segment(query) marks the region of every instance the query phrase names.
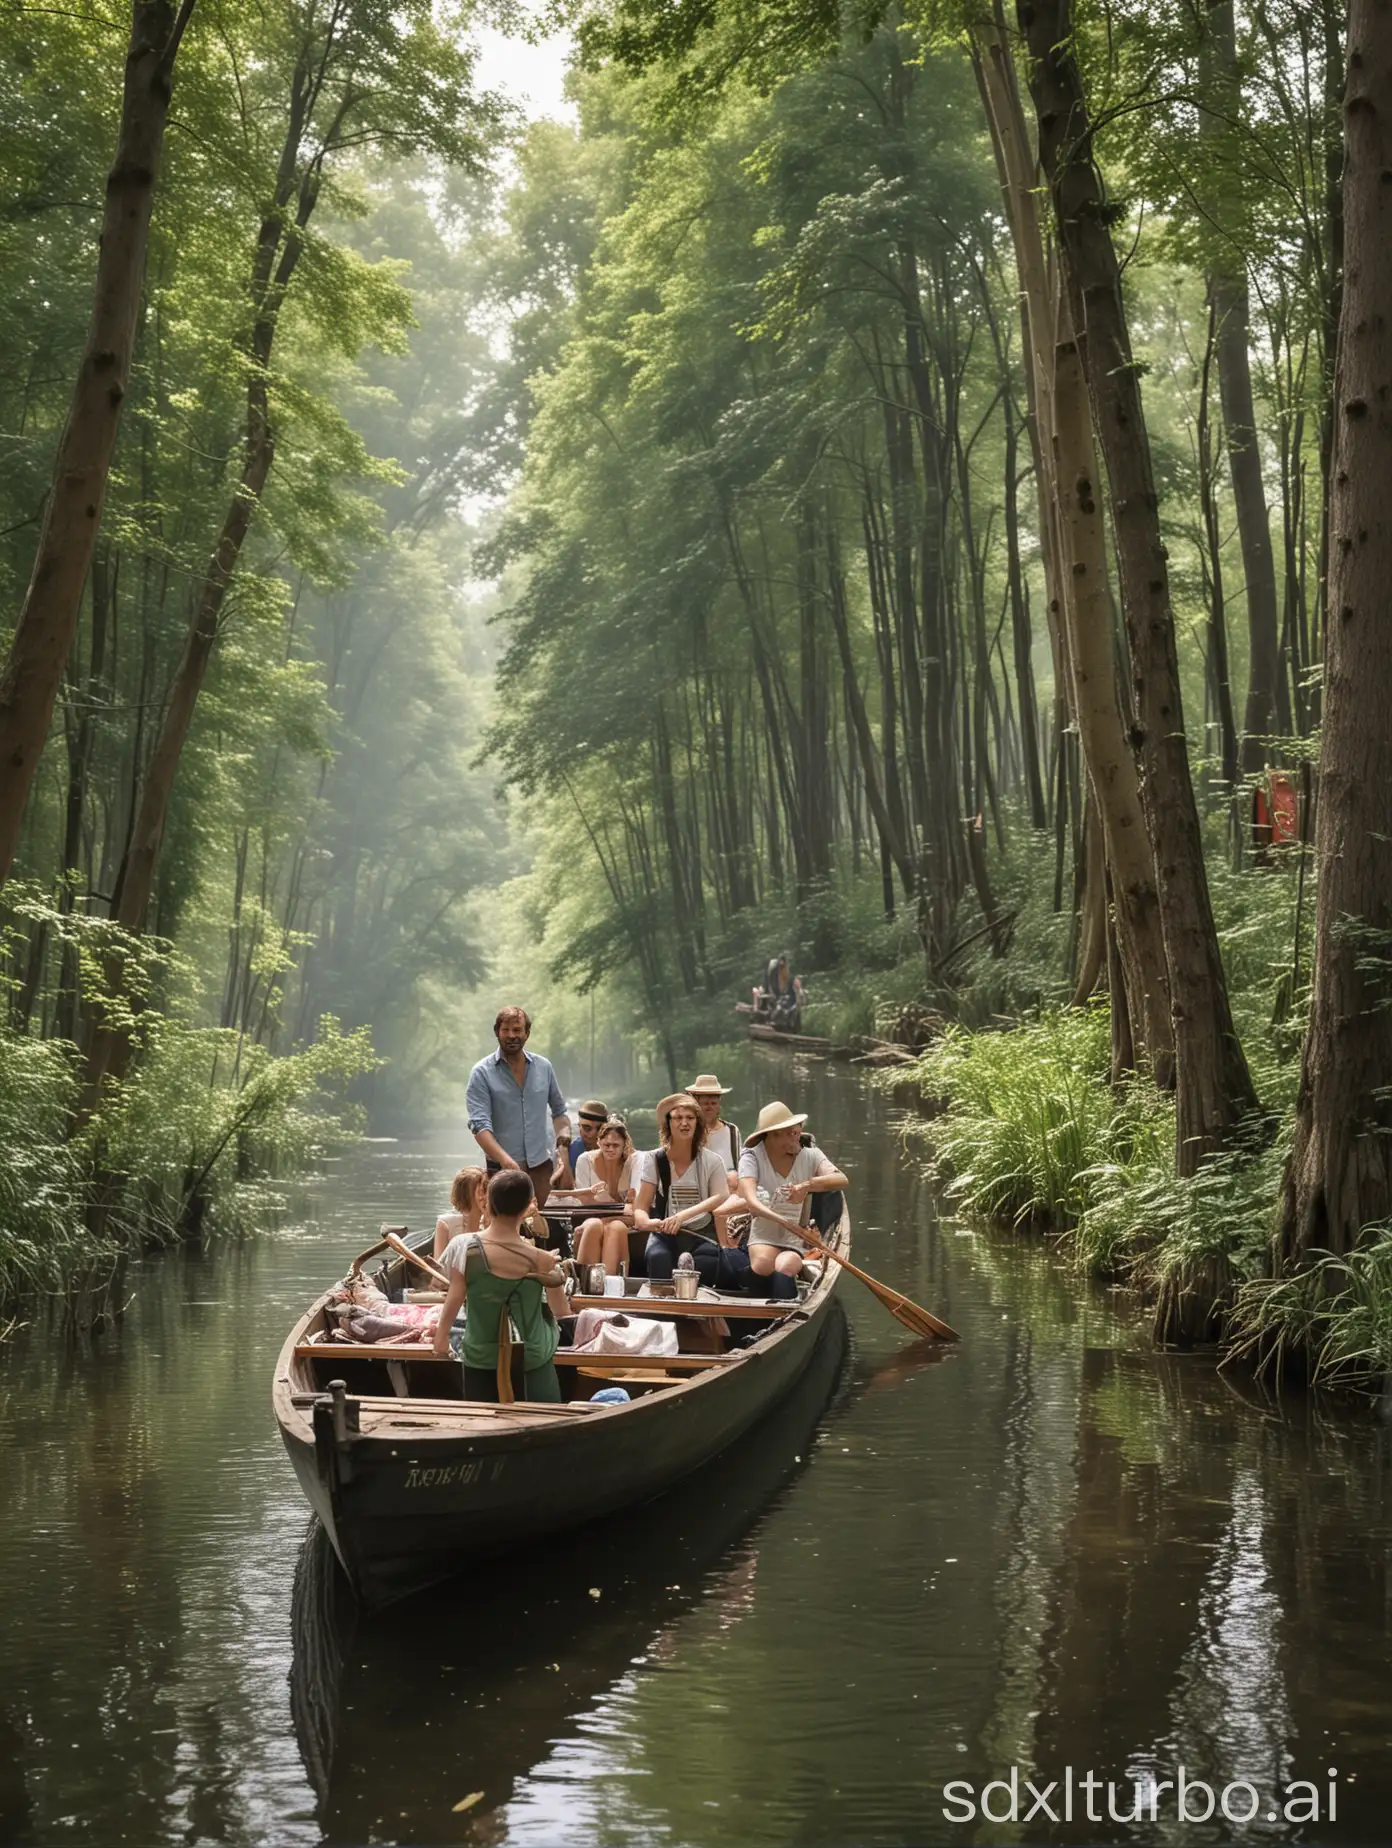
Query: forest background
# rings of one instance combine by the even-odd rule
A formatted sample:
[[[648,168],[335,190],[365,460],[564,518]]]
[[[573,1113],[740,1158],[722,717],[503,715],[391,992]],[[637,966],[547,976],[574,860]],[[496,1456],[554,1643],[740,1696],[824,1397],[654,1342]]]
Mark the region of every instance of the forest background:
[[[1266,1363],[1297,1353],[1334,1378],[1369,1377],[1392,1361],[1386,1063],[1387,848],[1335,902],[1315,876],[1321,728],[1369,749],[1387,643],[1328,687],[1339,320],[1346,307],[1345,14],[1309,0],[1144,8],[1127,0],[875,7],[625,4],[580,15],[572,120],[524,122],[479,85],[465,10],[356,0],[188,1],[120,9],[10,7],[0,22],[0,295],[13,336],[0,385],[0,609],[18,633],[0,699],[7,1023],[0,1041],[0,1283],[9,1295],[253,1200],[256,1174],[306,1158],[346,1103],[386,1134],[450,1115],[500,999],[523,998],[572,1089],[673,1083],[729,1026],[769,952],[786,947],[809,982],[812,1030],[932,1041],[917,1080],[946,1105],[932,1149],[965,1208],[1064,1233],[1082,1263],[1145,1289],[1169,1338],[1217,1334]],[[103,276],[145,211],[149,250],[129,270],[128,376],[103,398],[92,250],[106,195]],[[1299,798],[1298,839],[1272,840],[1272,774]],[[1387,815],[1381,760],[1362,778]]]

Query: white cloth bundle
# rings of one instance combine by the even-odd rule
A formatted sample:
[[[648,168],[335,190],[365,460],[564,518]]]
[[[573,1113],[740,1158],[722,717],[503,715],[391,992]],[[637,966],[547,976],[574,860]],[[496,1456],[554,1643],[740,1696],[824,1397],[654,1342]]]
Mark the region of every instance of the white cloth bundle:
[[[630,1318],[622,1312],[587,1308],[578,1315],[572,1351],[599,1354],[633,1355],[646,1354],[672,1356],[679,1353],[677,1331],[674,1323],[646,1318]]]

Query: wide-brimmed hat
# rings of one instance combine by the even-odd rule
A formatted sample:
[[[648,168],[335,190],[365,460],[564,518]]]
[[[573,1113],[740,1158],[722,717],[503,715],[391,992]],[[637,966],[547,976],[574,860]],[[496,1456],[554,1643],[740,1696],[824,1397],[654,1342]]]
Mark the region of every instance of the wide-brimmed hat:
[[[694,1097],[687,1090],[664,1097],[656,1107],[656,1117],[660,1130],[671,1110],[684,1104],[691,1108],[699,1120],[700,1116],[699,1105]]]
[[[592,1099],[584,1101],[580,1104],[577,1114],[579,1118],[603,1122],[610,1114],[607,1106],[598,1100]]]
[[[744,1146],[748,1147],[760,1142],[768,1133],[787,1128],[800,1127],[807,1122],[807,1113],[792,1113],[784,1103],[776,1101],[766,1105],[761,1109],[755,1128],[744,1139]]]
[[[685,1088],[688,1094],[698,1098],[703,1095],[726,1095],[734,1088],[722,1085],[715,1074],[702,1073]]]

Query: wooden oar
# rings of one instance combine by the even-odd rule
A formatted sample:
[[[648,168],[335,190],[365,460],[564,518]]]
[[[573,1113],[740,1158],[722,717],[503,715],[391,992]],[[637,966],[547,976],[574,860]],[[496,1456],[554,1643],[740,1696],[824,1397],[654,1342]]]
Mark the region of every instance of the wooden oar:
[[[808,1227],[799,1227],[800,1236],[810,1247],[847,1270],[867,1287],[898,1320],[916,1334],[950,1342],[958,1341],[961,1337],[949,1325],[899,1292],[876,1279],[825,1244]]]
[[[383,1242],[395,1249],[403,1256],[418,1266],[448,1290],[452,1280],[444,1270],[436,1266],[432,1259],[419,1252],[414,1251],[393,1233],[387,1233]]]
[[[350,1266],[350,1277],[358,1276],[365,1261],[384,1249],[390,1247],[425,1271],[436,1281],[448,1289],[451,1280],[447,1274],[436,1266],[432,1259],[412,1250],[394,1230],[385,1226],[381,1228],[383,1235],[376,1244],[353,1259]]]
[[[838,1263],[864,1284],[897,1319],[917,1335],[949,1342],[961,1340],[959,1334],[949,1325],[902,1294],[877,1280],[821,1241],[808,1226],[792,1227],[791,1222],[783,1221],[812,1249]],[[716,1244],[720,1242],[709,1234],[698,1232],[694,1235]]]

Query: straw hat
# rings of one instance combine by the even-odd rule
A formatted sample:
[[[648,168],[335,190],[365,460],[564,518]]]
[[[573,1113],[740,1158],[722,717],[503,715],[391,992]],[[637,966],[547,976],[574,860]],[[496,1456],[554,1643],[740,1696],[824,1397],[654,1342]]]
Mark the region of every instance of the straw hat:
[[[669,1113],[678,1106],[686,1105],[700,1119],[700,1109],[694,1097],[687,1090],[669,1095],[661,1100],[656,1108],[656,1117],[660,1130]]]
[[[686,1087],[687,1093],[698,1098],[703,1095],[726,1095],[734,1088],[721,1085],[718,1077],[713,1074],[702,1073]]]
[[[578,1118],[599,1122],[603,1122],[610,1114],[606,1105],[594,1098],[581,1103],[577,1113]]]
[[[749,1147],[758,1143],[769,1133],[782,1129],[800,1127],[807,1122],[807,1113],[796,1114],[791,1112],[783,1102],[775,1101],[764,1106],[760,1112],[755,1128],[744,1139],[744,1146]]]

